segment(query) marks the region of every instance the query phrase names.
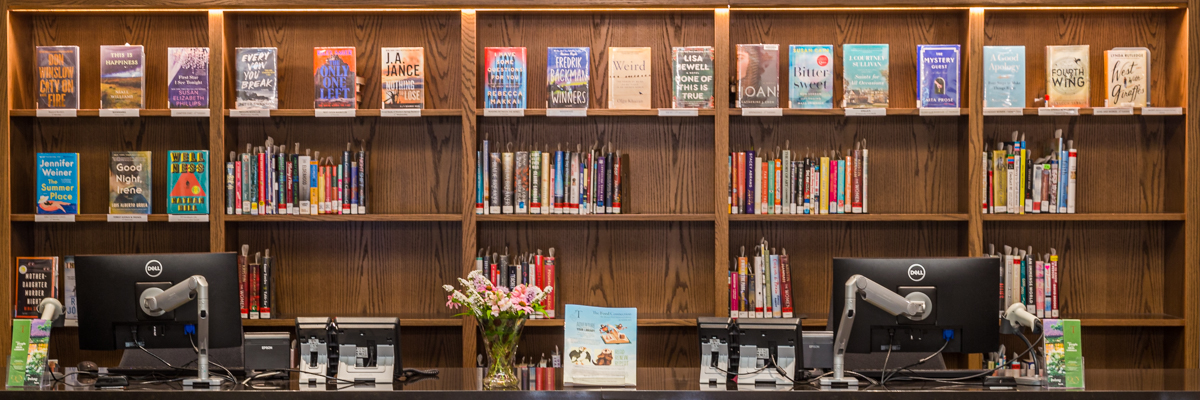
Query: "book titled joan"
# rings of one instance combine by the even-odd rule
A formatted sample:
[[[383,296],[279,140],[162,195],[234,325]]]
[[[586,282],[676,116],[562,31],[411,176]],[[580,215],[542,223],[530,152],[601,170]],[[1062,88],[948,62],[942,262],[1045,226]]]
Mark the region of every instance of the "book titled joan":
[[[1047,107],[1090,107],[1089,45],[1077,45],[1075,46],[1046,46]]]
[[[797,109],[828,109],[832,108],[834,70],[833,45],[790,45],[789,107]]]
[[[203,108],[208,108],[209,66],[209,48],[202,47],[188,48],[174,48],[168,48],[168,101],[170,109]]]
[[[522,109],[527,108],[527,76],[526,47],[486,47],[484,58],[485,71],[484,86],[485,108],[504,109]]]
[[[651,109],[651,47],[610,47],[608,75],[609,105],[609,109]]]
[[[266,109],[273,110],[278,108],[277,86],[278,82],[277,59],[277,48],[272,47],[268,48],[236,48],[236,69],[237,73],[236,82],[236,109]]]
[[[38,153],[36,161],[37,177],[37,214],[78,214],[79,200],[79,178],[78,153]]]
[[[960,45],[918,45],[919,71],[918,106],[924,108],[958,108],[960,103]]]
[[[144,104],[145,74],[145,62],[143,46],[137,45],[130,46],[101,46],[100,88],[102,109],[142,109]]]
[[[547,108],[589,108],[590,53],[590,47],[549,47],[547,57],[547,87],[548,93]]]
[[[887,108],[889,103],[889,44],[845,44],[843,48],[844,86],[843,102],[845,108]]]
[[[1025,46],[984,46],[984,85],[985,107],[1025,107]]]
[[[565,309],[564,334],[567,357],[564,363],[563,385],[578,386],[636,386],[637,320],[637,308],[605,308],[568,304]]]
[[[738,92],[736,106],[743,108],[779,108],[779,75],[778,44],[737,44],[737,60]]]

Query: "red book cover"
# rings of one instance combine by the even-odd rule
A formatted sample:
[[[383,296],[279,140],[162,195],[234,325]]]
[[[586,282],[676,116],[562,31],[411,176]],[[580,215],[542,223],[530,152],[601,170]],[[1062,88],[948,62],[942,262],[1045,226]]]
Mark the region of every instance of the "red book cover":
[[[248,275],[249,271],[247,255],[248,250],[248,246],[244,245],[242,249],[242,253],[239,254],[237,259],[239,270],[239,286],[240,314],[243,319],[248,318],[249,304],[247,295],[248,283]]]
[[[789,257],[784,249],[780,257],[781,271],[781,284],[782,288],[781,292],[782,300],[782,311],[784,319],[793,317],[792,290],[792,285],[790,273],[790,268]]]
[[[862,151],[858,149],[853,151],[853,163],[852,167],[853,183],[851,187],[852,193],[852,211],[857,213],[862,211],[862,180],[863,176],[862,165]]]
[[[258,262],[250,264],[249,268],[247,295],[249,302],[249,319],[259,319],[260,284],[261,272],[261,266]]]
[[[544,289],[546,287],[545,283],[546,281],[545,277],[543,273],[541,273],[545,271],[544,266],[544,258],[541,254],[535,255],[535,263],[534,267],[537,272],[535,285],[540,289]]]
[[[265,153],[261,152],[257,154],[257,168],[258,172],[257,176],[258,178],[256,184],[258,189],[257,194],[258,209],[260,214],[266,214],[265,208],[265,197],[266,193],[265,180],[266,173],[265,166]]]
[[[543,260],[545,269],[543,276],[545,276],[545,286],[554,286],[555,282],[555,258],[553,255],[555,249],[551,248],[549,257],[547,257]],[[558,288],[554,287],[551,292],[547,295],[544,303],[546,314],[548,318],[555,318],[555,299]]]
[[[735,271],[731,271],[728,275],[728,279],[730,290],[730,316],[736,318],[738,314],[739,296],[738,298],[739,290],[738,282],[739,280]]]
[[[838,165],[838,160],[834,159],[830,159],[829,186],[829,214],[834,214],[839,213],[837,209],[838,202],[838,198],[837,194],[839,189],[838,184],[837,171],[839,170]]]
[[[242,166],[241,161],[234,161],[235,186],[234,190],[235,196],[235,201],[234,205],[235,210],[235,214],[243,214],[242,205]]]

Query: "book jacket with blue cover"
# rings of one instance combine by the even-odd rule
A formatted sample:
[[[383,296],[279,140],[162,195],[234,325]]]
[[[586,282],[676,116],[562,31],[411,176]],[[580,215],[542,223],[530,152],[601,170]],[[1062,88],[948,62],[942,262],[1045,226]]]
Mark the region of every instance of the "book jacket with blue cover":
[[[484,79],[484,100],[485,108],[497,108],[520,109],[527,108],[527,78],[526,47],[486,47],[484,57],[485,74]]]
[[[789,104],[790,108],[799,109],[831,109],[833,105],[833,82],[834,74],[833,45],[790,45]]]
[[[984,107],[1025,107],[1025,46],[984,46]]]
[[[588,108],[589,104],[590,58],[590,47],[549,47],[547,57],[547,85],[548,93],[547,108]]]
[[[889,103],[889,44],[844,44],[843,49],[843,71],[844,97],[843,102],[845,108],[887,108]]]
[[[38,153],[36,161],[37,177],[37,214],[78,214],[79,198],[79,180],[78,153]]]
[[[189,150],[183,151],[171,150],[168,157],[168,187],[167,210],[168,214],[209,214],[208,184],[209,180],[208,161],[208,150]]]
[[[590,386],[636,386],[637,322],[637,308],[606,308],[567,304],[565,310],[564,333],[565,343],[564,347],[567,357],[564,361],[563,385]]]
[[[961,70],[960,65],[960,45],[918,45],[919,80],[918,95],[918,106],[924,108],[959,108],[960,91],[959,87]]]

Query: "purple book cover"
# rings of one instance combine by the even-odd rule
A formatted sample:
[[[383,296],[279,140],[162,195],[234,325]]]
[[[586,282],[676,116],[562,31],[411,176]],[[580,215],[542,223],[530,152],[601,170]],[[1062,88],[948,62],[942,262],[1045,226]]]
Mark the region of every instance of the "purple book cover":
[[[919,67],[919,106],[933,108],[959,108],[960,45],[918,45]]]
[[[193,48],[173,48],[168,48],[168,93],[169,109],[208,108],[209,64],[209,49],[201,47]]]

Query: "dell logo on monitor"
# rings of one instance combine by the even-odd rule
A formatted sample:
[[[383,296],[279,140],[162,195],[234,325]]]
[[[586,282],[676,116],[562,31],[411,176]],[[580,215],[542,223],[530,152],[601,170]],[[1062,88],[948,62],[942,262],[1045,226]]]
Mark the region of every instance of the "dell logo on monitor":
[[[150,260],[145,266],[145,271],[149,277],[158,277],[163,271],[163,267],[161,263],[157,260]]]
[[[918,264],[912,264],[908,269],[908,277],[915,282],[918,282],[924,279],[926,273],[925,269],[922,265]]]

